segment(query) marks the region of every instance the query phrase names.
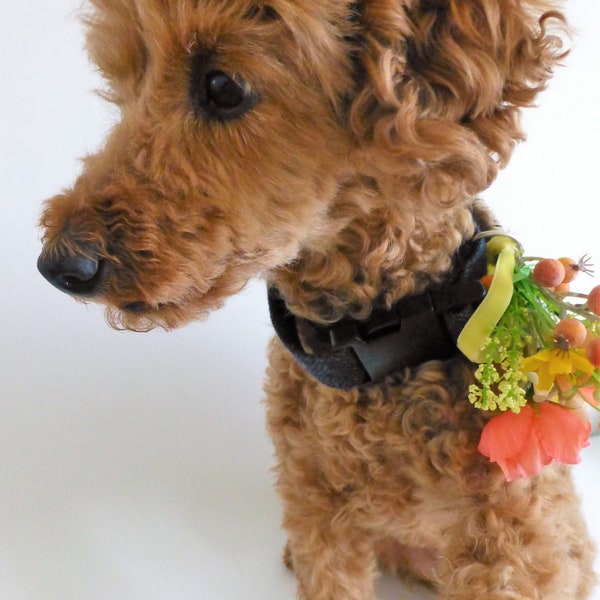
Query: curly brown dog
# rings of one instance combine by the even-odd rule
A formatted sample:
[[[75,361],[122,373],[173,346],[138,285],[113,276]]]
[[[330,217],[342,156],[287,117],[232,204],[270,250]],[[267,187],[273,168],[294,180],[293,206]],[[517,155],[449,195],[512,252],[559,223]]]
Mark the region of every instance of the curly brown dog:
[[[277,338],[272,342],[266,390],[269,428],[275,444],[277,481],[289,540],[285,558],[297,577],[300,597],[310,600],[365,600],[373,598],[373,580],[379,566],[432,583],[444,600],[585,599],[594,585],[593,552],[567,467],[549,466],[541,475],[509,483],[476,449],[486,415],[472,408],[466,397],[474,366],[456,354],[454,330],[479,292],[473,286],[478,258],[475,231],[493,227],[493,219],[474,197],[491,183],[522,136],[519,109],[531,105],[564,53],[565,20],[550,0],[94,0],[87,19],[89,52],[107,80],[106,97],[118,106],[122,117],[98,153],[85,159],[83,172],[71,189],[48,201],[42,220],[45,244],[38,267],[55,286],[79,298],[103,302],[112,325],[135,330],[177,327],[207,314],[259,273],[266,277]]]

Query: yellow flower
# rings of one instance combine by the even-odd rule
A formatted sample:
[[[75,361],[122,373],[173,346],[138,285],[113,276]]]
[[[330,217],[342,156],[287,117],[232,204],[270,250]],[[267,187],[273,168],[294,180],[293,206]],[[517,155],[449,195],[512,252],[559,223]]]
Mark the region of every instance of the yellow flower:
[[[541,391],[549,391],[554,386],[556,375],[569,375],[575,372],[583,372],[590,375],[594,370],[593,366],[585,356],[585,350],[579,349],[565,351],[558,348],[544,349],[533,355],[524,359],[521,366],[523,373],[534,372],[538,374],[538,382],[535,388]]]

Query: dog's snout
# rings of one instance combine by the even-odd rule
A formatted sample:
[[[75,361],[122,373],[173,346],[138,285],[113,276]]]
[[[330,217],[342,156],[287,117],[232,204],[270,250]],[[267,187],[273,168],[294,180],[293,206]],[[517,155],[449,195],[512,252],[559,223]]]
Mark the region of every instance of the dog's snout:
[[[94,248],[85,248],[81,247],[76,250],[63,250],[43,251],[38,260],[37,265],[40,272],[49,282],[63,292],[79,296],[92,296],[97,292],[101,280],[102,262]]]

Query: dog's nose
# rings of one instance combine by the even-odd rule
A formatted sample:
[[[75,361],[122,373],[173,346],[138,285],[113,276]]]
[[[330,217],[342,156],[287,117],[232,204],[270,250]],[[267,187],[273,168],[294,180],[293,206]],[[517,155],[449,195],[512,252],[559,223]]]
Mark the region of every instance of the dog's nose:
[[[98,291],[98,287],[101,280],[102,262],[95,251],[90,248],[79,248],[75,251],[65,251],[61,250],[43,251],[38,259],[37,266],[40,273],[53,285],[63,292],[79,296],[92,296]]]

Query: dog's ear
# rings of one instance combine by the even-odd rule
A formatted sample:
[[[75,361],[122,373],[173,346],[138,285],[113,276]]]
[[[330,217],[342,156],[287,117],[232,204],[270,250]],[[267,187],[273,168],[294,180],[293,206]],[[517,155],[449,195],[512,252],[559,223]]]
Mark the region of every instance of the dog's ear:
[[[566,28],[564,17],[550,7],[550,2],[542,0],[364,0],[359,4],[362,29],[360,59],[362,81],[350,110],[350,122],[363,148],[370,147],[376,161],[392,170],[405,169],[419,186],[436,183],[435,188],[442,188],[451,180],[464,182],[464,193],[477,193],[492,181],[498,168],[508,161],[516,141],[523,137],[519,122],[520,107],[530,106],[551,75],[553,66],[564,56],[563,39]]]
[[[87,48],[92,62],[96,65],[108,84],[108,88],[102,91],[101,95],[106,99],[117,104],[122,104],[138,95],[138,89],[146,68],[148,57],[141,30],[137,3],[127,0],[88,0],[82,19],[87,29]]]

